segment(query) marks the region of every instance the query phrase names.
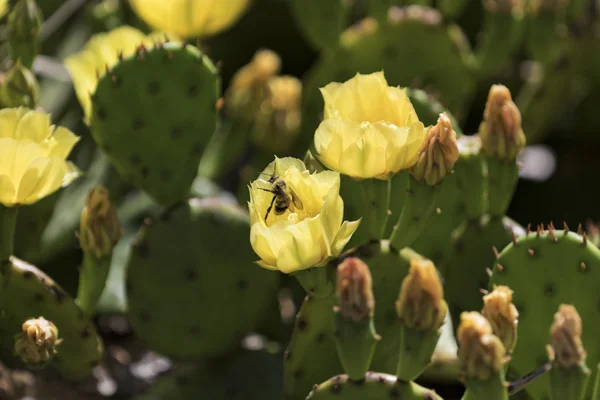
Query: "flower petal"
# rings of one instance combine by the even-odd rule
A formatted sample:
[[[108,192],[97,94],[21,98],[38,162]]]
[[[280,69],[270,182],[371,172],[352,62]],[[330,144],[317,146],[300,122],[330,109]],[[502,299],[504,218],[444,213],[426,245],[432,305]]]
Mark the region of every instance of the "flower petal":
[[[15,133],[17,124],[24,114],[30,110],[24,107],[20,107],[18,108],[7,108],[0,110],[0,138],[14,138]]]
[[[0,175],[0,203],[6,206],[10,206],[15,205],[16,191],[9,176],[5,175]]]
[[[14,138],[19,140],[28,139],[36,143],[40,143],[51,135],[50,127],[51,123],[49,115],[41,112],[30,110],[23,115],[17,123],[15,131]]]
[[[277,254],[277,263],[278,269],[285,273],[291,273],[300,270],[312,267],[320,263],[327,255],[326,246],[322,232],[322,225],[319,217],[305,219],[298,223],[288,226],[283,233],[282,238],[283,245],[280,248]]]
[[[18,203],[25,204],[25,199],[35,197],[31,195],[36,194],[40,187],[44,187],[44,183],[43,177],[46,176],[50,172],[45,170],[51,168],[51,160],[46,158],[38,158],[32,161],[20,180],[18,185],[17,200]]]
[[[360,220],[349,222],[351,221],[345,221],[341,226],[334,240],[332,247],[332,255],[337,256],[341,253],[348,242],[358,227],[362,219],[358,219]]]
[[[75,144],[81,139],[72,133],[69,129],[62,127],[58,127],[47,141],[41,144],[46,157],[57,157],[65,159],[67,158]]]

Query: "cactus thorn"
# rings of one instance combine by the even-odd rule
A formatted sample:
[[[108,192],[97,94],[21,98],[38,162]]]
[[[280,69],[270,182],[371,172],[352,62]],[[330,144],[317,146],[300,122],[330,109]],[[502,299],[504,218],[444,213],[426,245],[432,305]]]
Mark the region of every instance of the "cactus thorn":
[[[517,244],[517,240],[516,235],[514,231],[512,231],[512,241],[515,247]]]
[[[398,225],[394,225],[392,229],[395,231],[398,229]]]
[[[392,210],[388,209],[387,211],[387,215],[392,215]]]
[[[440,207],[437,207],[436,210],[435,210],[438,215],[441,214],[442,211]]]
[[[117,54],[117,57],[120,62],[123,61],[124,58],[123,51],[120,50]]]
[[[527,226],[527,234],[530,234],[531,232],[531,224],[530,222]]]
[[[554,243],[555,241],[556,243],[557,239],[554,233],[554,229],[550,229],[550,226],[548,230],[548,231],[551,238]]]
[[[407,191],[407,195],[409,196],[413,196],[413,191],[410,189],[406,189]]]
[[[532,249],[528,249],[529,254],[532,256],[536,255],[535,254],[535,251]]]
[[[583,235],[583,230],[581,222],[578,226],[578,228],[577,232],[579,235]]]
[[[565,235],[567,233],[570,231],[568,226],[565,220],[563,224],[564,230]]]
[[[554,230],[555,228],[553,224],[553,220],[552,222],[551,220],[548,226],[548,230]]]
[[[583,234],[583,244],[586,245],[587,245],[587,234],[585,231]]]
[[[494,245],[493,247],[493,251],[495,255],[496,259],[499,259],[499,253],[496,247]]]
[[[581,268],[582,270],[586,270],[587,266],[585,262],[582,261],[581,264]]]
[[[503,271],[504,269],[503,265],[502,265],[498,263],[497,262],[496,266],[499,271]]]
[[[219,111],[223,108],[224,102],[224,101],[223,97],[220,97],[217,101],[215,107],[217,111]]]
[[[537,237],[539,238],[540,236],[543,232],[543,227],[542,225],[538,225],[537,228]]]
[[[489,291],[483,288],[480,288],[479,290],[481,294],[485,295],[489,294]]]
[[[492,270],[490,268],[486,267],[486,272],[489,277],[491,277],[493,274]]]

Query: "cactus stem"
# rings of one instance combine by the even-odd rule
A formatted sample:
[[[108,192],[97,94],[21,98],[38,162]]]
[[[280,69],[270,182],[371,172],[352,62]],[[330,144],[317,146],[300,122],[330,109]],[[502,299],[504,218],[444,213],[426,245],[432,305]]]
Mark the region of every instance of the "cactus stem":
[[[528,253],[532,256],[536,255],[535,254],[535,251],[532,249],[528,249]]]
[[[497,248],[495,247],[497,246],[493,246],[493,248],[492,248],[496,258],[497,260],[499,257],[499,253]]]

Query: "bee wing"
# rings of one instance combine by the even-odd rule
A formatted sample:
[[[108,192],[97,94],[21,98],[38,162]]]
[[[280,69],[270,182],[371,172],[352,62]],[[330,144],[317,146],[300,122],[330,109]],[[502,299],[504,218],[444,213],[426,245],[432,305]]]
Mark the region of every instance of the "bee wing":
[[[303,204],[302,202],[297,195],[293,190],[294,189],[289,188],[290,193],[292,202],[297,209],[302,210],[303,210]]]

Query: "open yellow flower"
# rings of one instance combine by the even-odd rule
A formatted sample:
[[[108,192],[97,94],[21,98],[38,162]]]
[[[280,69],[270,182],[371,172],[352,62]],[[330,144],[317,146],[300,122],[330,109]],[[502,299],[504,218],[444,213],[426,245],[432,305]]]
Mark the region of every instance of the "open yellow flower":
[[[23,204],[31,204],[51,194],[63,186],[68,184],[79,175],[77,168],[66,159],[79,138],[66,128],[51,126],[50,117],[44,113],[21,107],[0,110],[0,203],[7,207]]]
[[[292,273],[315,266],[323,265],[329,257],[339,255],[360,223],[360,220],[352,222],[343,221],[344,205],[339,193],[340,185],[340,177],[337,172],[327,171],[311,174],[300,160],[288,157],[275,159],[250,186],[250,198],[249,207],[251,227],[250,238],[253,249],[261,259],[258,263],[262,267],[287,273]],[[267,212],[275,196],[271,192],[278,184],[274,179],[270,179],[274,174],[283,179],[286,185],[284,192],[290,196],[289,208],[283,210],[282,203],[274,204],[267,217]]]
[[[419,150],[426,136],[426,129],[419,120],[414,108],[404,89],[388,86],[383,71],[365,75],[357,74],[345,83],[331,83],[320,89],[325,102],[324,119],[316,130],[314,142],[318,157],[328,168],[358,179],[374,178],[387,179],[400,170],[412,167],[417,162]]]
[[[112,68],[117,62],[120,54],[125,57],[132,55],[141,44],[148,46],[152,44],[152,36],[147,36],[137,29],[127,26],[123,26],[106,33],[95,34],[81,51],[68,57],[64,63],[73,81],[77,97],[83,109],[86,121],[88,121],[91,114],[91,95],[95,92],[99,78],[105,74],[106,68]]]
[[[225,30],[238,21],[249,5],[249,0],[131,0],[130,4],[138,16],[148,24],[156,29],[185,38],[212,35]]]

